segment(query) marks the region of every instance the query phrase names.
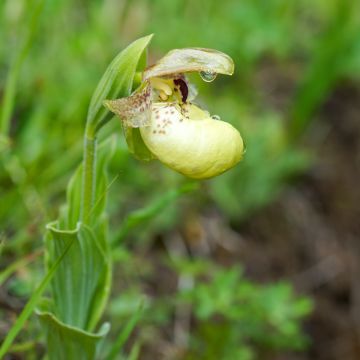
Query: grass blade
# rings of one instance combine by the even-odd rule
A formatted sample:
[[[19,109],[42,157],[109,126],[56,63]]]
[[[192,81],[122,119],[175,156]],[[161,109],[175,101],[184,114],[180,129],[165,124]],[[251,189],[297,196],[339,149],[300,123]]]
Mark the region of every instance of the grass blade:
[[[140,304],[139,308],[137,310],[132,316],[121,332],[119,334],[110,352],[106,358],[106,360],[114,360],[119,353],[135,327],[139,320],[142,315],[144,308],[143,304]]]
[[[4,136],[8,135],[10,127],[10,121],[14,105],[14,101],[16,89],[17,80],[23,63],[28,53],[32,43],[39,22],[39,18],[42,12],[44,6],[45,0],[39,0],[35,7],[33,11],[29,26],[29,30],[26,35],[22,44],[10,68],[6,81],[4,95],[3,100],[2,109],[0,113],[0,131]]]
[[[135,211],[129,214],[124,220],[117,234],[114,236],[113,245],[117,245],[122,242],[125,237],[132,229],[150,220],[159,214],[168,206],[178,199],[182,195],[193,191],[197,189],[197,183],[189,183],[177,189],[172,189],[165,193],[161,196],[157,198],[147,206],[141,209]]]
[[[25,322],[29,317],[32,313],[37,303],[45,289],[48,284],[54,275],[58,267],[75,241],[71,241],[54,263],[45,276],[38,287],[30,298],[26,305],[10,330],[0,348],[0,359],[2,359],[12,344],[14,340],[23,327]]]
[[[0,286],[16,271],[20,268],[24,267],[28,264],[36,259],[42,252],[43,251],[39,250],[33,253],[32,253],[27,256],[16,261],[11,264],[6,268],[0,272]]]
[[[128,360],[137,360],[139,356],[141,347],[140,342],[136,342],[134,346],[133,346],[129,355],[127,359]]]

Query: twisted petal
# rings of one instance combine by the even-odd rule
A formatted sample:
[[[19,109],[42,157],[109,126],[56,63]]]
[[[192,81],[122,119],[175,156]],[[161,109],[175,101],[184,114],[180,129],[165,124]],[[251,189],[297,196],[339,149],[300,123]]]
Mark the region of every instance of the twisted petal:
[[[151,87],[149,82],[145,82],[142,89],[136,92],[131,96],[114,100],[105,100],[104,105],[112,112],[119,116],[124,126],[129,127],[137,128],[138,127],[147,126],[150,124],[151,114]]]

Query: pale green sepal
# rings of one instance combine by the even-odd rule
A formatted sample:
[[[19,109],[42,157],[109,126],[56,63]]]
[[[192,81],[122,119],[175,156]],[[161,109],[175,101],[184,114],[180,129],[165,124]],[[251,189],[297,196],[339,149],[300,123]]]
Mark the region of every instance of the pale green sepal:
[[[145,70],[142,79],[147,80],[153,77],[162,77],[177,74],[181,74],[189,72],[204,72],[204,73],[232,75],[234,71],[234,64],[232,59],[227,55],[217,50],[201,48],[186,48],[182,49],[175,49],[169,52],[156,63]]]
[[[100,354],[99,351],[102,341],[109,331],[110,327],[109,323],[104,323],[97,333],[88,332],[73,326],[68,325],[59,320],[54,314],[46,311],[37,310],[40,321],[45,331],[47,342],[47,358],[50,360],[93,360],[98,359]]]
[[[140,129],[138,128],[134,128],[123,126],[125,136],[129,151],[136,159],[144,161],[148,161],[156,159],[156,157],[148,148],[145,144],[140,133]]]

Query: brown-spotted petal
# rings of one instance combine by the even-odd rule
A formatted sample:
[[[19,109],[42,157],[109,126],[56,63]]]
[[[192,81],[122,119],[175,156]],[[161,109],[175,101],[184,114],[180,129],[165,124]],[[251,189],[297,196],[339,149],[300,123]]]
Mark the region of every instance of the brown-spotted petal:
[[[145,82],[141,90],[135,92],[135,93],[128,97],[112,100],[105,100],[104,105],[112,112],[118,116],[121,120],[124,126],[129,127],[136,128],[149,125],[151,118],[151,87],[149,82]]]
[[[144,70],[143,79],[146,80],[155,77],[159,77],[170,76],[174,74],[180,74],[190,72],[198,72],[206,74],[219,74],[232,75],[234,71],[234,64],[232,59],[227,55],[217,50],[201,48],[186,48],[182,49],[175,49],[169,52],[156,63]]]

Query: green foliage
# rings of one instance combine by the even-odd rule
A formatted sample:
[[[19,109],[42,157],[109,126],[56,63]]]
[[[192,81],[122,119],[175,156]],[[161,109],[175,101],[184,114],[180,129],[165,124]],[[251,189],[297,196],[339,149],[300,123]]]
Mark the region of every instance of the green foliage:
[[[360,53],[358,47],[357,35],[360,25],[360,20],[358,15],[360,8],[358,3],[351,0],[344,1],[335,3],[334,15],[313,50],[312,59],[305,72],[291,110],[292,120],[290,130],[291,136],[296,137],[304,131],[311,120],[311,115],[322,102],[340,78],[347,75],[350,76],[355,73],[359,73],[360,68],[354,69],[348,64],[354,61],[360,66]]]
[[[189,358],[217,359],[215,358],[230,359],[234,354],[246,352],[246,358],[254,358],[250,355],[256,353],[253,343],[259,348],[267,351],[277,349],[290,349],[301,350],[307,343],[307,339],[302,333],[299,322],[302,318],[310,313],[312,305],[308,298],[295,298],[289,283],[280,283],[269,285],[258,285],[245,279],[240,268],[236,267],[228,269],[221,269],[207,266],[207,270],[197,274],[197,279],[205,275],[209,277],[208,282],[200,282],[196,280],[193,287],[181,290],[178,296],[178,301],[184,301],[192,306],[198,322],[196,333],[193,339],[193,354]],[[214,330],[218,327],[222,328],[221,332]]]
[[[186,193],[191,192],[198,188],[195,183],[186,184],[178,189],[173,189],[167,192],[162,195],[155,198],[155,201],[151,202],[147,207],[137,210],[127,215],[124,219],[118,231],[113,240],[114,244],[121,243],[131,230],[136,227],[150,221],[160,213],[161,213],[163,209],[167,207],[178,198],[182,195]]]
[[[276,198],[295,178],[309,167],[313,158],[311,149],[304,150],[296,142],[313,123],[317,110],[341,81],[358,81],[360,73],[360,48],[358,37],[360,22],[359,2],[350,0],[308,1],[268,0],[230,0],[223,2],[215,0],[176,0],[96,1],[62,0],[44,1],[6,0],[0,2],[0,107],[2,132],[0,136],[0,196],[1,284],[5,291],[15,288],[24,290],[16,296],[28,295],[30,287],[19,275],[24,268],[33,279],[39,275],[27,263],[27,255],[42,250],[42,234],[46,223],[59,217],[59,229],[53,229],[66,243],[69,230],[75,230],[81,214],[82,167],[72,174],[82,159],[81,138],[87,116],[100,126],[110,120],[101,104],[104,98],[126,96],[139,85],[139,73],[146,64],[146,53],[133,47],[127,60],[120,54],[111,66],[122,66],[130,71],[113,71],[110,76],[121,89],[103,79],[89,106],[89,100],[103,71],[119,49],[144,33],[155,33],[149,63],[173,48],[196,46],[216,48],[230,54],[235,59],[235,77],[218,79],[210,85],[198,83],[204,106],[241,130],[247,147],[245,159],[238,167],[205,185],[206,191],[192,192],[185,202],[176,201],[185,192],[186,180],[155,163],[141,164],[130,156],[118,121],[109,122],[99,135],[98,179],[102,179],[107,166],[111,181],[97,182],[88,226],[82,226],[83,238],[73,237],[77,249],[83,244],[87,252],[100,254],[100,268],[107,268],[111,256],[124,275],[131,272],[130,282],[115,290],[112,308],[128,313],[112,317],[113,334],[107,337],[107,349],[111,349],[110,340],[116,337],[138,308],[138,300],[144,292],[144,280],[150,276],[155,236],[181,228],[184,213],[195,208],[201,212],[204,205],[216,206],[237,225]],[[150,328],[155,335],[164,324],[171,325],[175,302],[191,304],[197,324],[191,335],[191,358],[251,359],[265,348],[299,348],[305,344],[299,330],[300,320],[308,310],[308,302],[301,298],[295,300],[286,284],[259,286],[247,280],[236,269],[212,271],[207,283],[200,280],[209,265],[195,261],[177,268],[177,274],[190,273],[196,277],[196,287],[187,293],[147,299],[144,321],[139,323],[139,333]],[[5,353],[18,333],[23,329],[24,344],[29,337],[34,342],[32,330],[39,325],[30,316],[53,273],[53,266],[16,321],[3,343],[1,351]],[[87,304],[88,310],[96,307],[100,310],[91,314],[69,308],[76,316],[67,321],[86,324],[94,332],[108,294],[97,294],[98,305]],[[47,315],[44,329],[55,336],[66,333],[71,345],[73,334],[87,340],[98,335],[80,334],[62,319]],[[94,282],[86,289],[76,289],[78,293],[95,292],[96,286],[108,281],[104,275],[91,270]],[[135,130],[126,138],[133,152],[146,159]],[[67,260],[88,266],[92,255],[85,259],[72,253]],[[32,346],[24,352],[24,358],[39,358],[36,347]],[[66,298],[62,299],[62,291],[58,294],[62,316],[67,317]],[[66,203],[59,215],[57,210],[64,200],[64,190],[70,178]],[[114,240],[112,250],[105,246],[105,238]],[[113,133],[119,133],[112,142],[103,142]],[[274,97],[286,100],[281,106],[273,102]],[[144,37],[137,45],[145,46],[150,39]],[[279,79],[285,82],[285,89],[277,89]],[[76,287],[76,277],[65,286]],[[136,357],[140,345],[135,345],[132,357]],[[87,238],[97,239],[88,247]],[[114,283],[123,283],[123,274]],[[45,310],[55,312],[54,304]],[[48,263],[59,264],[53,257]],[[106,228],[109,218],[113,228]]]
[[[0,136],[8,136],[10,125],[10,121],[13,110],[15,97],[16,87],[21,68],[33,41],[39,20],[41,14],[44,6],[45,0],[41,0],[37,1],[29,1],[27,10],[32,10],[31,18],[28,22],[28,28],[21,44],[12,62],[12,64],[7,76],[5,87],[5,92],[1,111],[0,112]]]
[[[184,359],[257,359],[268,354],[274,354],[280,351],[301,351],[308,345],[309,340],[302,330],[301,321],[309,315],[312,309],[312,301],[306,297],[296,295],[290,284],[285,281],[264,285],[246,279],[241,268],[237,266],[225,268],[216,265],[208,260],[202,259],[193,260],[176,257],[166,262],[179,276],[179,285],[185,277],[188,285],[179,286],[177,292],[171,295],[159,296],[155,298],[147,297],[143,314],[138,331],[138,337],[145,345],[150,345],[158,335],[160,326],[172,326],[174,314],[183,314],[176,321],[186,321],[186,316],[193,325],[188,333],[183,334],[188,338],[188,345],[184,350]],[[133,286],[112,301],[110,309],[111,318],[127,321],[139,306],[141,290]],[[120,260],[124,268],[130,268],[131,255],[122,254]],[[144,273],[149,273],[149,268],[145,267]],[[180,309],[187,309],[184,315]]]
[[[6,354],[15,338],[22,329],[26,321],[30,316],[33,312],[37,304],[50,281],[51,281],[59,266],[68,253],[74,243],[75,242],[69,242],[63,251],[48,270],[46,274],[35,291],[34,291],[29,300],[4,340],[0,348],[0,359]]]
[[[34,259],[39,253],[35,254],[32,254],[20,259],[19,259],[11,264],[0,272],[0,286],[15,272],[20,268],[25,266],[29,264],[30,262],[34,260]],[[2,246],[0,244],[0,252]]]

